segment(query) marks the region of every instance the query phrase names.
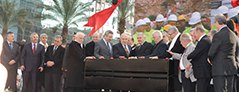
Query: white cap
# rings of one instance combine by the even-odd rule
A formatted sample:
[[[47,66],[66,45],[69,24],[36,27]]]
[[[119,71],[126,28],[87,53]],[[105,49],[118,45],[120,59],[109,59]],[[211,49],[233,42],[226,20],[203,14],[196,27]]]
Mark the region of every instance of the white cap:
[[[220,14],[227,14],[229,9],[228,8],[228,7],[221,5],[223,6],[220,6],[217,10],[219,15]]]
[[[151,23],[150,19],[146,17],[147,18],[142,19],[147,23]]]
[[[171,14],[168,18],[168,21],[177,21],[177,16],[175,14]]]
[[[194,25],[200,22],[201,22],[201,16],[199,12],[194,12],[191,17],[189,21],[189,25]]]
[[[228,11],[228,18],[231,18],[237,15],[238,15],[239,11],[239,10],[238,10],[235,8],[231,9]]]
[[[138,26],[146,25],[146,23],[143,19],[139,19],[135,24],[135,27],[140,27]]]
[[[164,22],[165,20],[164,16],[161,14],[159,14],[156,18],[156,20],[154,21],[159,22]]]

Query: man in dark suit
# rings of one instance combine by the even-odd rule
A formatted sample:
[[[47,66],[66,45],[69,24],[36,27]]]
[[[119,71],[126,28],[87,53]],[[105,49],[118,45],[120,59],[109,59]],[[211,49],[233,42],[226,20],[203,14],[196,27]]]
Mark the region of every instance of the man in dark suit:
[[[179,60],[173,59],[172,58],[169,62],[169,83],[170,87],[169,88],[169,92],[180,91],[182,90],[182,87],[179,81],[178,75],[180,74],[178,74],[179,70],[178,71],[179,64]],[[185,48],[181,45],[180,38],[181,33],[178,30],[175,26],[173,26],[169,28],[167,32],[169,36],[170,40],[171,39],[173,40],[168,44],[170,44],[168,50],[172,52],[182,54]],[[167,58],[171,58],[173,56],[169,53],[167,53]]]
[[[139,33],[138,33],[137,37],[138,41],[138,45],[135,49],[135,51],[137,58],[143,59],[147,56],[151,54],[152,52],[153,45],[150,43],[146,42],[146,36],[141,32]]]
[[[75,40],[70,43],[69,46],[67,46],[64,57],[63,64],[63,68],[64,74],[63,72],[64,78],[64,88],[63,92],[84,92],[84,60],[86,56],[85,55],[85,48],[83,43],[85,35],[85,34],[81,32],[77,32],[75,36]]]
[[[189,54],[187,58],[192,61],[191,62],[193,67],[194,76],[197,78],[197,92],[208,92],[207,90],[209,89],[211,77],[211,66],[208,62],[208,52],[210,48],[211,44],[211,42],[209,38],[205,33],[205,30],[203,26],[201,25],[197,25],[199,26],[196,26],[192,32],[193,32],[193,34],[195,41],[199,41],[198,42],[196,46],[194,51],[190,54]]]
[[[128,44],[127,45],[128,41],[129,36],[128,38],[129,35],[125,33],[123,33],[122,35],[121,33],[120,42],[119,43],[114,45],[113,48],[113,57],[116,59],[127,59],[129,56],[131,49],[131,48]]]
[[[94,52],[95,44],[96,43],[99,41],[100,37],[99,33],[94,33],[92,36],[92,41],[86,44],[86,49],[85,47],[86,51],[86,56],[89,57],[90,55],[90,57],[94,56]]]
[[[98,42],[95,44],[94,52],[94,56],[99,59],[113,59],[113,54],[112,43],[110,41],[112,40],[113,36],[113,32],[109,30],[107,31],[106,31],[103,37],[103,39],[102,39]]]
[[[7,68],[8,72],[8,76],[6,85],[6,89],[7,89],[13,92],[17,92],[16,82],[17,72],[18,64],[20,56],[19,46],[14,40],[14,33],[12,32],[8,32],[7,34],[6,41],[4,41],[3,46],[2,57],[1,61],[2,59],[2,64]]]
[[[45,73],[45,92],[60,92],[61,90],[61,82],[62,68],[61,70],[62,66],[62,64],[65,50],[66,49],[61,46],[62,42],[62,37],[59,35],[57,35],[54,39],[54,45],[52,45],[48,47],[46,52],[45,54],[45,58],[46,68],[44,69]]]
[[[153,33],[153,38],[155,42],[155,43],[152,49],[152,53],[149,55],[145,57],[154,58],[156,55],[156,58],[161,58],[162,59],[166,58],[167,48],[168,50],[168,45],[163,41],[163,37],[162,33],[158,30],[159,31],[154,30],[156,31]]]
[[[237,59],[238,55],[238,40],[236,36],[226,25],[227,22],[226,17],[221,14],[220,14],[215,17],[216,24],[215,22],[215,24],[216,28],[220,31],[219,32],[215,34],[213,38],[211,47],[208,54],[210,60],[212,64],[212,73],[214,85],[214,88],[215,92],[233,92],[234,85],[235,79],[235,75],[236,77],[238,67],[237,67],[236,63],[238,63]]]
[[[45,52],[44,46],[38,44],[38,34],[34,32],[30,35],[31,39],[31,43],[26,44],[23,49],[22,51],[21,58],[21,69],[23,72],[23,87],[22,91],[25,92],[38,92],[40,89],[38,79],[40,79],[38,75],[38,73],[43,71],[44,56]]]

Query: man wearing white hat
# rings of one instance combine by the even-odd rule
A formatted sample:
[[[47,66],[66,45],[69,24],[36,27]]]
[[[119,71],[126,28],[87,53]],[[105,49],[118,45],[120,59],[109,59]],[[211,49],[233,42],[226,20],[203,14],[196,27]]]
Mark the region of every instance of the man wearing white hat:
[[[168,20],[168,24],[173,25],[171,26],[176,26],[177,18],[178,17],[174,14],[171,14],[168,18],[167,22]]]
[[[146,28],[147,30],[147,24],[143,19],[139,19],[135,24],[135,26],[136,30],[134,31],[136,31],[133,36],[134,40],[135,43],[139,43],[137,41],[137,36],[139,32],[143,32],[145,34],[146,33],[147,34]],[[147,35],[146,40],[147,42],[152,43],[153,40],[152,35],[147,36],[149,35]]]
[[[238,17],[235,16],[238,16],[239,10],[238,10],[235,8],[232,9],[231,8],[228,12],[228,18],[227,25],[230,29],[231,30],[235,33],[237,34],[235,35],[238,35],[239,25],[237,24],[238,22]]]
[[[201,14],[198,12],[194,12],[191,17],[189,21],[189,25],[193,26],[191,27],[193,28],[199,25],[202,25],[201,20]],[[208,33],[208,30],[205,30],[206,33]]]
[[[156,17],[155,22],[155,28],[153,29],[163,31],[163,24],[165,20],[164,16],[161,14],[160,14]]]
[[[220,6],[217,10],[218,14],[222,14],[226,17],[228,17],[228,14],[227,16],[229,8],[225,6],[221,5],[223,6]]]

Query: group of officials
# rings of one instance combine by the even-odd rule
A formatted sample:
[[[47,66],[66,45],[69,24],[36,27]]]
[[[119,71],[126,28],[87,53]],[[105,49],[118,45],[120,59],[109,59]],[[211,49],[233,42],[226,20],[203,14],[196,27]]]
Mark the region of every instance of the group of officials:
[[[100,39],[100,34],[96,33],[92,35],[92,41],[84,45],[83,45],[85,34],[81,32],[77,32],[73,37],[71,42],[65,46],[62,45],[62,37],[58,35],[54,37],[54,42],[50,45],[47,44],[47,34],[40,34],[40,42],[38,43],[39,38],[37,33],[30,34],[31,42],[24,45],[20,45],[14,41],[14,33],[9,31],[3,44],[3,49],[1,59],[2,64],[8,69],[8,77],[6,85],[6,89],[17,92],[16,81],[18,63],[23,73],[23,85],[22,92],[61,92],[63,87],[63,92],[84,92],[84,60],[87,59],[169,59],[169,92],[210,92],[209,90],[211,86],[210,82],[213,81],[213,86],[214,92],[237,92],[238,87],[236,86],[237,82],[239,52],[239,43],[238,38],[233,30],[228,27],[228,20],[224,15],[218,14],[215,18],[215,27],[217,31],[210,31],[208,36],[204,27],[201,23],[195,24],[188,34],[187,32],[181,33],[176,26],[170,26],[166,31],[165,29],[167,35],[163,32],[159,30],[154,30],[151,35],[154,42],[152,43],[147,41],[149,36],[142,32],[138,32],[135,39],[130,34],[126,33],[121,34],[119,41],[119,43],[113,45],[111,41],[113,37],[113,32],[109,30],[104,33],[102,39]],[[166,35],[169,40],[164,39]]]

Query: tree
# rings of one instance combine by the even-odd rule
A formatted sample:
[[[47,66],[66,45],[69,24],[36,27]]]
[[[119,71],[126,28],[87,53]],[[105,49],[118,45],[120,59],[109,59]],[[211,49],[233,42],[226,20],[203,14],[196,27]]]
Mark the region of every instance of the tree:
[[[126,18],[130,16],[132,16],[132,14],[134,13],[130,12],[134,6],[133,1],[135,0],[122,0],[121,4],[118,6],[118,33],[122,34],[122,32],[123,34],[126,28],[125,26],[126,24]]]
[[[13,26],[17,26],[19,21],[21,21],[25,20],[25,18],[27,15],[27,13],[25,9],[18,9],[20,8],[16,7],[16,4],[14,0],[1,0],[0,3],[0,12],[1,10],[0,16],[0,20],[2,28],[2,36],[5,37],[6,33],[7,33],[9,28]]]
[[[80,0],[53,0],[53,5],[45,5],[44,8],[48,11],[43,14],[43,20],[46,19],[47,19],[58,22],[60,24],[56,24],[58,25],[58,27],[62,28],[62,30],[61,34],[63,38],[63,43],[65,43],[67,38],[68,32],[70,27],[74,27],[78,26],[77,23],[85,21],[87,21],[88,16],[85,14],[93,9],[89,7],[91,6],[93,2],[89,2],[85,3],[80,2]]]

